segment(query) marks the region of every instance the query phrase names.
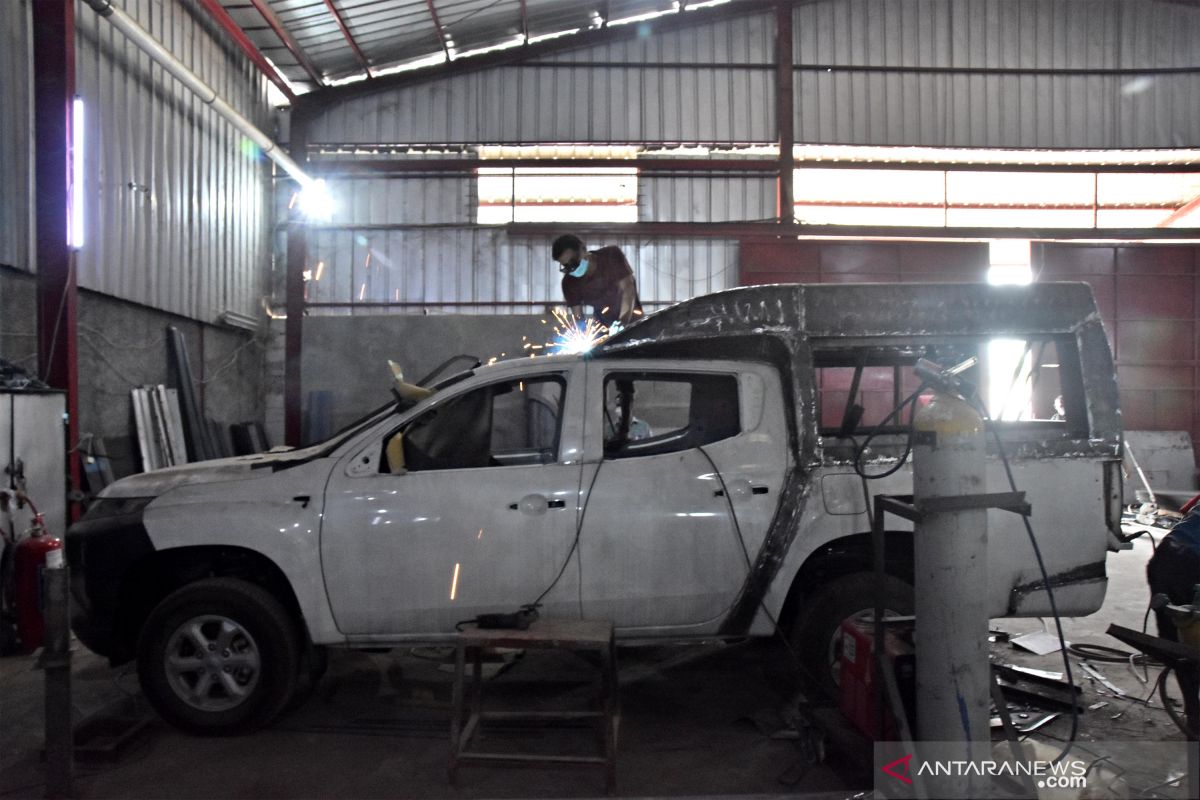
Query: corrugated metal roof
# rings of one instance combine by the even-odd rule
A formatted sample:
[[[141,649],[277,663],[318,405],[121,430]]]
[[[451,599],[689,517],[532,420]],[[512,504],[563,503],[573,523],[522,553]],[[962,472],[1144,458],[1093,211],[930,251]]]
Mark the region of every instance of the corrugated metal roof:
[[[649,15],[677,12],[684,4],[670,0],[619,0],[590,4],[569,0],[260,0],[220,0],[227,11],[287,79],[302,89],[314,88],[312,78],[255,5],[266,5],[318,70],[323,81],[336,81],[363,75],[364,68],[354,49],[358,48],[373,71],[449,54],[454,58],[469,57],[472,52],[541,37],[597,27],[607,22],[600,14],[605,11],[613,22]],[[340,29],[339,14],[349,36]]]

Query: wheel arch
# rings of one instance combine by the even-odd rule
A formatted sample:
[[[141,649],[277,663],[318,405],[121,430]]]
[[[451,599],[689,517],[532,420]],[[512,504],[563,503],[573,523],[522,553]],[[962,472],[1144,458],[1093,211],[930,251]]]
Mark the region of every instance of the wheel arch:
[[[138,637],[146,620],[157,605],[172,592],[193,582],[212,577],[238,578],[261,587],[278,599],[295,623],[302,642],[310,641],[297,595],[283,570],[270,557],[250,548],[227,545],[197,545],[171,548],[154,552],[135,563],[124,578],[118,598],[113,651],[109,660],[115,664],[127,662],[135,657]]]
[[[781,630],[789,630],[806,598],[814,593],[817,588],[829,581],[854,573],[873,570],[871,534],[867,532],[840,537],[824,543],[808,555],[792,579],[779,616]],[[914,579],[913,531],[885,531],[885,573],[912,584]]]

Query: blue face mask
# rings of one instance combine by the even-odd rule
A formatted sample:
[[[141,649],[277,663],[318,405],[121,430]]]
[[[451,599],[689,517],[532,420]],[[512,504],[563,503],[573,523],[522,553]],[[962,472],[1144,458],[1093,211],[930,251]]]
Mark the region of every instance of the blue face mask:
[[[589,261],[586,259],[581,259],[579,266],[568,273],[570,276],[578,278],[582,277],[587,272],[589,265]]]

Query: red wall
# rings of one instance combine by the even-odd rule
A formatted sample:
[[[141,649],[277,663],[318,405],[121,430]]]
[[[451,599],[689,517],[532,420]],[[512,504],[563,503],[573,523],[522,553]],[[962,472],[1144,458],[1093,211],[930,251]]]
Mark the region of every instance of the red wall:
[[[747,241],[740,244],[740,269],[741,285],[776,283],[810,283],[980,281],[985,280],[988,266],[988,245],[980,243],[899,242]]]
[[[1188,430],[1200,455],[1200,250],[1200,245],[1081,245],[1046,243],[1033,245],[1034,270],[1039,280],[1082,280],[1091,284],[1116,360],[1124,428],[1131,430]]]

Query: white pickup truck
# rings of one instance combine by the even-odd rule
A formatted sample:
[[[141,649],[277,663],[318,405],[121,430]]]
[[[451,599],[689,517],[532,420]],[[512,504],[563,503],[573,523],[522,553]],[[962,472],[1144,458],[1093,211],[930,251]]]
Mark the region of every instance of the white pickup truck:
[[[693,299],[649,316],[585,355],[526,358],[476,367],[433,384],[427,398],[383,407],[327,441],[303,449],[205,462],[128,477],[109,486],[67,535],[77,636],[116,664],[136,658],[143,689],[163,717],[200,733],[250,730],[274,718],[327,647],[372,647],[448,640],[458,621],[540,600],[543,616],[612,620],[623,640],[772,636],[776,619],[822,681],[835,681],[840,622],[872,606],[868,514],[853,455],[867,433],[877,434],[864,460],[877,472],[904,452],[906,426],[879,427],[899,399],[917,387],[912,368],[919,357],[950,365],[974,355],[982,361],[969,375],[994,397],[998,380],[988,363],[998,340],[1021,356],[1014,378],[1022,410],[995,424],[1028,499],[1060,613],[1093,613],[1105,597],[1105,552],[1119,545],[1121,428],[1112,358],[1090,291],[1083,283],[1014,287],[975,285],[788,285],[742,288]],[[989,512],[988,597],[995,617],[1048,614],[1046,589],[1018,517]],[[888,533],[888,606],[898,613],[911,613],[912,532],[899,522]],[[870,492],[911,493],[908,467],[870,486]],[[993,447],[989,491],[1007,490]],[[1059,395],[1066,412],[1049,417]]]

